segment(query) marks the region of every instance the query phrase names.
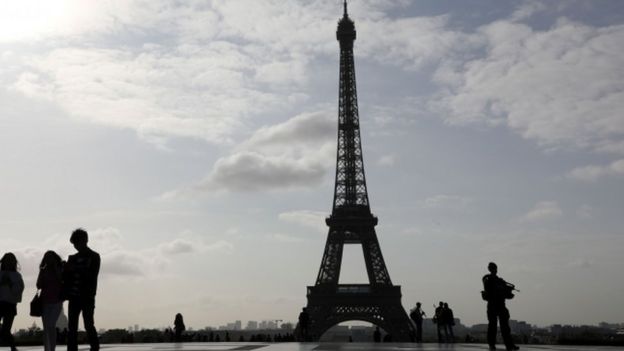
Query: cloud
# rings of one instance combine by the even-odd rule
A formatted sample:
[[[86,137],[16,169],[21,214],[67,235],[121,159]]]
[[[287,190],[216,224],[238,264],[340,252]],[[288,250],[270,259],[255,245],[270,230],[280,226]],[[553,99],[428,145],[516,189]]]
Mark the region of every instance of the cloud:
[[[289,243],[297,243],[306,242],[303,238],[291,235],[286,234],[276,233],[277,234],[273,234],[271,238],[276,241],[280,242]]]
[[[449,30],[449,16],[444,16],[391,18],[384,17],[360,20],[356,24],[362,37],[367,39],[358,42],[356,54],[371,58],[385,65],[392,64],[410,70],[420,69],[427,65],[435,65],[442,58],[477,48],[481,38],[458,31]]]
[[[78,1],[66,0],[44,9],[29,0],[10,6],[0,17],[2,26],[12,20],[24,35],[0,35],[0,39],[35,46],[13,56],[20,57],[2,77],[7,86],[30,97],[48,100],[59,106],[72,117],[111,127],[135,130],[144,140],[161,145],[171,138],[195,138],[218,144],[230,144],[253,116],[281,111],[306,99],[306,84],[311,73],[309,63],[338,51],[333,31],[341,7],[328,1],[308,2],[241,1],[189,2],[173,4],[162,1],[103,1],[87,6]],[[386,52],[393,61],[413,65],[415,60],[431,60],[449,47],[455,47],[457,43],[438,38],[437,33],[446,23],[441,19],[419,18],[396,24],[383,12],[400,5],[389,1],[365,1],[353,6],[361,15],[362,27],[369,37],[359,53],[373,57]],[[425,37],[436,42],[430,55],[423,52]],[[403,51],[388,50],[387,36],[381,37],[375,33],[389,33],[393,39],[391,46]],[[416,28],[420,36],[414,39]]]
[[[292,211],[280,213],[278,216],[279,220],[287,222],[294,223],[304,226],[316,229],[320,232],[327,232],[327,227],[325,223],[325,218],[327,217],[327,213],[318,211],[304,210],[299,210],[297,211]]]
[[[548,30],[535,30],[528,25],[515,21],[524,17],[519,10],[515,19],[496,21],[481,27],[474,35],[483,43],[482,54],[472,59],[465,60],[450,58],[443,61],[434,74],[434,79],[442,89],[438,98],[433,100],[429,107],[440,114],[450,124],[463,125],[467,124],[504,125],[528,139],[534,140],[544,148],[583,148],[601,152],[624,152],[622,136],[624,132],[624,74],[620,64],[624,61],[624,52],[618,48],[624,37],[624,25],[595,27],[561,18]]]
[[[198,186],[199,189],[212,190],[245,191],[263,191],[284,188],[297,188],[313,186],[320,184],[327,169],[319,162],[309,162],[304,159],[292,159],[276,156],[268,156],[257,153],[244,151],[219,159],[207,179]]]
[[[562,216],[563,212],[559,206],[557,202],[551,201],[543,201],[538,203],[527,213],[522,217],[522,221],[533,222],[554,219]]]
[[[422,205],[426,208],[435,209],[459,209],[464,208],[474,201],[471,198],[454,195],[443,194],[439,194],[425,199]]]
[[[392,154],[387,154],[389,155],[384,155],[379,158],[377,162],[378,165],[385,166],[393,166],[395,163],[397,158],[396,155]]]
[[[192,137],[216,143],[227,143],[239,129],[244,119],[251,114],[272,111],[288,102],[295,102],[301,94],[289,93],[277,95],[268,88],[261,88],[252,80],[247,79],[243,72],[260,60],[243,51],[241,47],[225,42],[216,41],[202,46],[188,45],[170,48],[147,46],[136,50],[64,48],[56,49],[43,56],[27,60],[29,70],[19,75],[12,88],[29,96],[50,100],[59,105],[68,113],[74,117],[113,127],[133,129],[142,137],[149,141],[160,140],[172,137]]]
[[[170,242],[159,245],[159,250],[165,254],[172,255],[191,253],[195,252],[196,250],[194,243],[188,240],[178,238]]]
[[[175,255],[199,253],[216,252],[231,253],[235,246],[229,242],[224,240],[220,240],[211,244],[207,244],[200,240],[191,240],[178,238],[169,242],[163,243],[158,246],[158,251],[165,255]]]
[[[615,161],[608,165],[603,166],[593,165],[582,167],[576,168],[570,171],[566,176],[571,179],[587,182],[593,182],[599,179],[607,177],[615,177],[624,175],[624,159],[620,159]]]
[[[260,149],[270,151],[284,150],[287,145],[287,150],[332,142],[336,140],[337,120],[334,113],[330,112],[328,108],[323,110],[311,112],[305,112],[299,115],[293,117],[284,122],[269,126],[261,127],[252,134],[250,138],[243,142],[237,149],[256,150]]]
[[[178,237],[166,242],[156,243],[152,246],[144,247],[140,249],[132,249],[126,244],[124,236],[119,229],[113,227],[89,229],[89,246],[94,250],[99,253],[102,261],[100,274],[102,278],[125,278],[129,277],[142,278],[149,278],[163,274],[172,263],[172,256],[188,254],[219,253],[230,254],[234,249],[234,244],[224,240],[218,240],[210,244],[199,238],[188,238]],[[17,247],[13,251],[17,256],[22,268],[22,273],[29,279],[35,279],[38,271],[38,266],[46,250],[54,250],[65,259],[75,252],[68,240],[68,236],[57,234],[51,236],[39,245],[22,245],[18,241],[11,243],[11,247]],[[185,232],[181,235],[188,236]]]
[[[323,110],[298,115],[278,124],[259,128],[247,139],[242,142],[228,155],[219,158],[206,178],[192,186],[171,191],[161,195],[160,198],[165,200],[183,195],[192,195],[198,192],[218,192],[223,191],[246,192],[267,191],[314,187],[321,184],[334,162],[335,154],[336,122]]]

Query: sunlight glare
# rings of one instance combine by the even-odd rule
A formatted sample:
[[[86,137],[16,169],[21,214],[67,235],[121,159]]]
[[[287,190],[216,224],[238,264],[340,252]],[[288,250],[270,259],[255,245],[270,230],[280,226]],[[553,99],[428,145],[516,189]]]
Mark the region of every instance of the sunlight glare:
[[[44,1],[36,0],[21,0],[17,1],[9,0],[0,0],[0,42],[11,42],[31,40],[36,40],[48,36],[58,34],[64,34],[69,32],[72,21],[78,14],[75,1],[67,0],[48,0]]]

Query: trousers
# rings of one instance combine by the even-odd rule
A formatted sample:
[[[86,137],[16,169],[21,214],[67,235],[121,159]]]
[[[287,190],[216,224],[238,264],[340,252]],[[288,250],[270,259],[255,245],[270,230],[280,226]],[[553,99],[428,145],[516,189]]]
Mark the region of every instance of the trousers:
[[[487,338],[489,346],[496,346],[497,325],[500,322],[501,335],[504,343],[507,348],[511,348],[514,344],[511,335],[511,331],[509,325],[510,314],[504,304],[498,304],[489,302],[487,308],[488,327]]]
[[[44,336],[44,351],[55,351],[56,344],[57,338],[56,325],[62,309],[62,301],[57,303],[44,303],[42,307],[42,320]]]
[[[86,331],[91,351],[98,351],[100,347],[97,332],[94,323],[95,298],[89,298],[79,297],[77,298],[70,298],[68,304],[68,328],[67,351],[77,351],[78,347],[77,339],[78,325],[78,320],[81,312],[82,314],[84,327]]]

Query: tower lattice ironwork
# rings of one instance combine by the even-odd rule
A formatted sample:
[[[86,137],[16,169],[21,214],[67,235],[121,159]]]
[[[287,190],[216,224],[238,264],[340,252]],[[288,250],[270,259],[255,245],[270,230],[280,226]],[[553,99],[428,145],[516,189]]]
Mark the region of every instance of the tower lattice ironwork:
[[[323,256],[315,285],[307,288],[307,311],[310,318],[305,338],[314,342],[331,327],[344,321],[357,320],[370,322],[382,328],[392,336],[393,341],[411,341],[414,334],[413,327],[401,303],[401,288],[392,284],[380,247],[374,227],[378,220],[371,212],[369,202],[362,154],[353,49],[353,45],[356,35],[354,22],[348,17],[346,0],[345,0],[343,17],[338,21],[337,36],[340,46],[340,67],[337,156],[334,197],[332,215],[325,220],[329,230]],[[339,284],[339,280],[344,244],[358,244],[362,246],[369,284]]]

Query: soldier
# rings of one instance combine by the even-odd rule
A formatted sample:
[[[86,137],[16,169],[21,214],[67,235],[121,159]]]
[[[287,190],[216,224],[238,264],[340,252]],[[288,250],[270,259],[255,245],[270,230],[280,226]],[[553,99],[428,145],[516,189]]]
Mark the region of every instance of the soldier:
[[[499,320],[502,337],[507,350],[517,350],[520,348],[514,344],[511,335],[509,324],[510,315],[508,310],[505,305],[505,300],[513,298],[512,292],[515,287],[508,283],[501,278],[497,276],[497,265],[491,261],[488,265],[489,273],[482,278],[484,289],[482,293],[483,299],[487,301],[488,330],[487,337],[490,350],[496,350],[497,319]]]

